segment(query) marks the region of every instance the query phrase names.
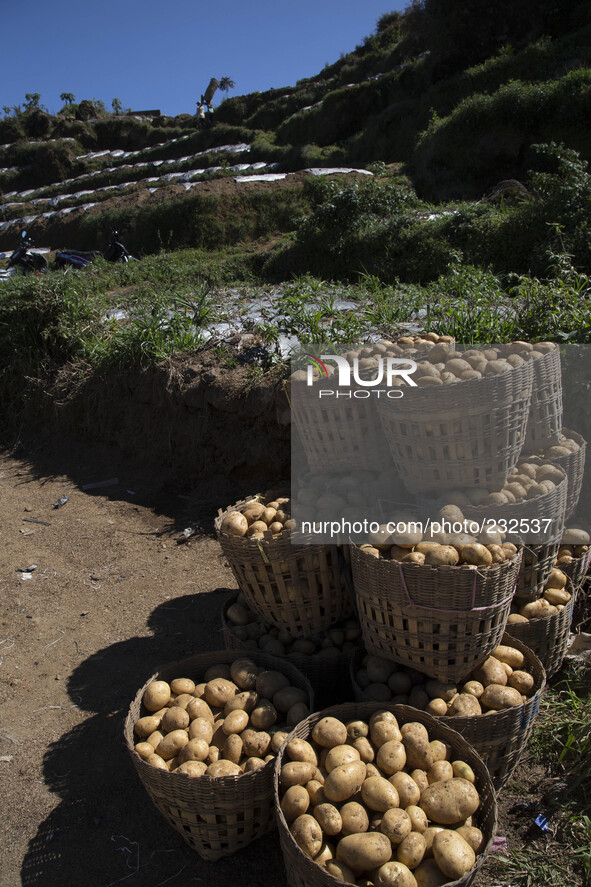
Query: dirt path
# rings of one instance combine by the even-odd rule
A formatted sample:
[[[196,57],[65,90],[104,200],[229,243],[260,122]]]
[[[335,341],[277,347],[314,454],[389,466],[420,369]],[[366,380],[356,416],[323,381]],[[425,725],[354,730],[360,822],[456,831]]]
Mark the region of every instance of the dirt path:
[[[155,810],[134,771],[122,741],[123,717],[138,688],[158,666],[204,650],[222,648],[220,609],[234,583],[215,540],[208,535],[194,536],[187,545],[178,543],[188,501],[166,494],[131,466],[118,464],[115,453],[87,449],[68,455],[68,472],[62,467],[63,452],[22,460],[0,452],[0,749],[3,810],[0,820],[0,887],[23,885],[106,887],[120,882],[130,887],[234,883],[232,862],[204,863],[189,849]],[[264,850],[250,849],[241,854],[242,884],[272,885],[283,881],[281,858],[274,841],[263,838]],[[84,493],[80,485],[109,479],[118,475],[119,484]],[[51,507],[63,495],[70,500],[59,509]],[[26,567],[37,565],[27,578]]]

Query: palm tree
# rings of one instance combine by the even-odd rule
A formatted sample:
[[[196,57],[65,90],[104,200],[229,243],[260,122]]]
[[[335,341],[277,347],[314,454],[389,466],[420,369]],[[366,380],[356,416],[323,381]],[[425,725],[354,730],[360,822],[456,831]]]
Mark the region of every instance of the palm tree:
[[[69,106],[74,103],[75,99],[74,94],[67,92],[63,92],[60,96],[60,100]]]
[[[219,83],[219,87],[220,91],[227,93],[231,89],[235,88],[235,82],[231,78],[227,77],[222,77]]]

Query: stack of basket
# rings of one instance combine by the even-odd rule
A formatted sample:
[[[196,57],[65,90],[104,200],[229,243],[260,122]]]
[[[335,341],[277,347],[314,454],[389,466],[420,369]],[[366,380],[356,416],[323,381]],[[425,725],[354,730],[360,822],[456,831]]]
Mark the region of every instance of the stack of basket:
[[[252,503],[273,501],[273,492],[254,496],[219,512],[215,522],[216,533],[221,547],[234,575],[245,604],[264,625],[280,630],[286,641],[310,641],[316,651],[330,635],[331,630],[347,623],[353,615],[349,554],[348,546],[313,544],[315,540],[299,535],[296,545],[292,543],[289,528],[274,534],[271,529],[261,534],[238,536],[225,531],[228,516],[246,511]],[[287,653],[285,657],[303,671],[312,683],[324,704],[340,701],[348,695],[347,684],[341,681],[340,674],[348,675],[348,663],[352,651],[347,647],[340,655],[319,655],[304,644],[301,651]],[[228,623],[227,614],[228,601],[223,614],[225,644],[229,648],[236,649],[245,645]]]

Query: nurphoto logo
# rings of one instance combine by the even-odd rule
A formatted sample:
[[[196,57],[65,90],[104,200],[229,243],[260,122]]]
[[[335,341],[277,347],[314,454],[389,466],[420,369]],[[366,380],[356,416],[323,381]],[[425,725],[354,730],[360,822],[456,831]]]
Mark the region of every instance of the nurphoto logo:
[[[319,389],[318,396],[323,397],[367,398],[373,395],[379,397],[383,395],[389,398],[399,398],[404,395],[400,383],[413,387],[418,387],[411,375],[417,370],[417,363],[410,359],[390,357],[378,357],[376,366],[371,368],[374,378],[363,378],[368,373],[366,368],[360,373],[359,359],[355,356],[350,363],[346,357],[333,354],[323,354],[318,357],[308,354],[310,361],[307,368],[307,387],[315,385],[314,372],[315,368],[323,379],[336,376],[334,366],[327,367],[325,361],[335,362],[337,389]],[[383,384],[386,388],[377,388]]]

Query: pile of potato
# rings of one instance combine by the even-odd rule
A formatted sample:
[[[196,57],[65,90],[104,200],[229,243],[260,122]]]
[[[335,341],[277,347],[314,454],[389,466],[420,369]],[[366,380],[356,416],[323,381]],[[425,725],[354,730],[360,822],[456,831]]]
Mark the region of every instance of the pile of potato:
[[[543,460],[547,460],[563,458],[578,452],[580,448],[580,444],[573,439],[562,433],[559,437],[558,443],[555,444],[538,453],[537,456]]]
[[[442,566],[470,565],[476,567],[484,567],[510,560],[517,554],[517,546],[504,540],[506,534],[497,527],[487,526],[485,531],[473,536],[469,531],[475,527],[457,505],[446,505],[437,514],[435,520],[440,527],[452,528],[452,532],[445,532],[441,529],[433,529],[433,523],[423,532],[423,523],[409,515],[395,515],[388,524],[382,524],[377,532],[369,534],[367,543],[361,543],[358,547],[367,554],[377,558],[421,565]],[[453,532],[454,527],[461,532]],[[393,526],[395,531],[390,531]]]
[[[477,854],[483,850],[486,838],[472,820],[481,803],[473,770],[464,760],[454,760],[448,744],[430,737],[425,725],[414,721],[400,725],[391,711],[376,711],[369,720],[343,721],[329,715],[318,720],[308,740],[292,738],[284,749],[279,781],[281,809],[295,842],[312,860],[341,881],[366,887],[426,887],[460,879],[474,867]]]
[[[441,682],[407,667],[401,666],[380,657],[367,653],[355,675],[355,681],[362,691],[364,699],[395,704],[407,704],[436,716],[456,716],[467,717],[495,712],[522,705],[535,692],[534,679],[527,669],[527,662],[522,652],[507,644],[498,646],[484,662],[476,668],[461,682]]]
[[[236,776],[262,767],[275,756],[288,730],[309,715],[307,692],[290,684],[288,678],[279,672],[262,668],[246,658],[238,658],[230,664],[218,664],[207,669],[201,682],[196,684],[192,679],[180,677],[171,681],[155,680],[148,685],[142,697],[142,715],[135,724],[134,731],[138,741],[133,748],[145,762],[157,768],[196,777],[206,775],[211,777]]]
[[[533,344],[526,342],[518,341],[494,348],[472,349],[461,352],[453,351],[443,343],[431,348],[426,359],[418,361],[417,370],[412,377],[419,387],[430,387],[480,379],[490,376],[500,375],[522,366],[529,361],[539,359],[557,347],[555,343],[547,342]]]
[[[233,633],[242,641],[245,648],[260,649],[269,654],[281,656],[293,654],[316,655],[326,658],[330,658],[355,649],[361,635],[359,623],[353,619],[349,619],[329,629],[321,636],[295,638],[286,630],[280,629],[267,623],[250,610],[243,596],[239,594],[236,599],[226,610],[226,616]]]
[[[262,496],[250,501],[236,510],[230,511],[224,516],[220,526],[220,531],[225,534],[233,536],[260,539],[269,533],[276,537],[295,528],[294,522],[291,518],[291,501],[289,497],[281,497],[266,500]]]
[[[448,502],[459,507],[502,506],[531,500],[547,494],[555,489],[563,480],[566,476],[561,468],[536,456],[528,456],[521,459],[512,471],[503,487],[495,490],[490,490],[484,487],[480,487],[447,492],[445,495]]]
[[[531,619],[543,618],[558,614],[570,601],[573,595],[567,589],[567,575],[557,567],[554,567],[546,581],[541,597],[533,601],[525,602],[514,599],[511,612],[508,618],[508,625],[527,622]]]
[[[559,567],[563,566],[568,567],[575,563],[577,559],[582,557],[588,552],[591,541],[590,534],[585,530],[578,528],[566,528],[561,536],[560,547],[557,553],[556,564]]]

